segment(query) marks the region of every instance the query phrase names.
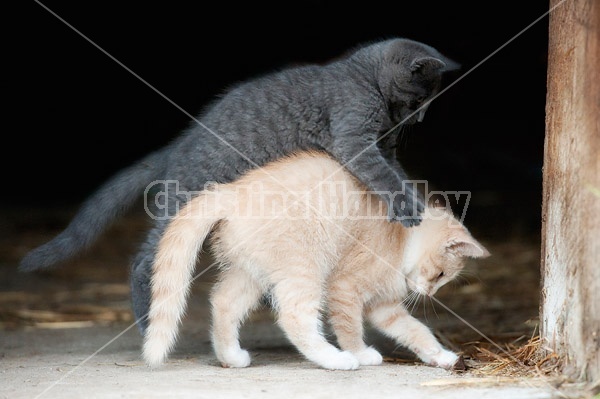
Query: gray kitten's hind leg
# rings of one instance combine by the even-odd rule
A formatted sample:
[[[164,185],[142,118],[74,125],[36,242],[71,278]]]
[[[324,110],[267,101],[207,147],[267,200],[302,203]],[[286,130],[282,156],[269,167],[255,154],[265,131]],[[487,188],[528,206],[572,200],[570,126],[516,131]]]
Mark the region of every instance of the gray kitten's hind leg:
[[[154,227],[148,233],[145,241],[141,246],[131,266],[131,274],[130,278],[132,307],[139,332],[143,335],[148,325],[148,315],[151,303],[151,282],[155,251],[163,231],[166,226],[166,222],[157,221]]]
[[[170,181],[156,182],[152,192],[146,193],[147,197],[145,202],[148,215],[154,220],[154,224],[147,234],[145,240],[140,247],[132,263],[130,279],[132,307],[139,332],[143,335],[148,325],[148,316],[151,304],[151,283],[155,253],[162,235],[168,224],[171,216],[175,215],[181,204],[185,203],[186,198],[178,197],[177,193],[183,192],[179,181]]]

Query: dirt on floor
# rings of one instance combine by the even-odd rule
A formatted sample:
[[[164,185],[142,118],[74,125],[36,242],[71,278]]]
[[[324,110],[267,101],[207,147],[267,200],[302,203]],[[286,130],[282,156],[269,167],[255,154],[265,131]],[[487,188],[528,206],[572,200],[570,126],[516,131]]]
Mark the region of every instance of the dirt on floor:
[[[442,288],[436,296],[437,301],[423,300],[412,309],[413,314],[431,327],[444,345],[463,354],[467,370],[451,372],[425,366],[409,352],[372,330],[367,330],[367,339],[383,353],[385,361],[382,368],[373,367],[346,374],[321,370],[302,359],[277,327],[268,308],[255,313],[242,329],[242,341],[253,355],[253,366],[246,370],[224,370],[219,367],[211,351],[208,329],[210,323],[207,293],[215,277],[213,269],[195,281],[180,339],[167,366],[160,371],[149,371],[140,358],[141,337],[133,323],[128,284],[129,262],[149,225],[143,214],[133,212],[120,220],[86,253],[54,270],[28,274],[16,272],[18,262],[27,251],[51,238],[65,226],[73,215],[74,209],[34,210],[13,210],[4,217],[6,223],[0,229],[0,331],[3,337],[0,352],[3,361],[0,397],[76,397],[89,388],[85,396],[104,397],[157,397],[176,393],[183,397],[269,397],[268,392],[281,394],[284,385],[290,397],[331,397],[332,389],[351,398],[377,392],[379,397],[392,396],[400,390],[421,398],[436,392],[435,397],[481,397],[486,388],[497,395],[528,398],[565,397],[570,382],[561,377],[551,355],[537,350],[544,345],[537,338],[538,329],[540,244],[538,236],[513,234],[502,239],[490,235],[481,237],[472,231],[494,256],[468,264],[462,278]],[[588,397],[590,393],[571,389],[568,397]],[[210,264],[211,258],[201,258],[198,271]]]

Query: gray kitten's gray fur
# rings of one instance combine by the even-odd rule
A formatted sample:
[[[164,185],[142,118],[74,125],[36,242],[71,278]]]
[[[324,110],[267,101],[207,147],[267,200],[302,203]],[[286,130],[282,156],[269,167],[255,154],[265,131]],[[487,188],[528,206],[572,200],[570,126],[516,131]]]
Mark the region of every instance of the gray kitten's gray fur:
[[[401,194],[384,198],[391,206],[390,220],[398,220],[406,226],[418,225],[423,205],[416,192],[402,183],[408,178],[395,157],[395,144],[399,130],[393,128],[401,122],[411,124],[422,119],[428,100],[440,90],[442,72],[458,68],[457,64],[428,45],[406,39],[390,39],[359,47],[343,57],[325,65],[312,65],[289,68],[236,85],[205,109],[198,118],[205,126],[193,124],[170,144],[114,176],[86,201],[67,228],[52,240],[28,253],[21,262],[20,270],[29,271],[48,267],[67,259],[91,245],[110,223],[130,207],[149,184],[156,180],[178,180],[178,195],[174,187],[162,187],[168,194],[168,215],[157,209],[155,214],[160,217],[148,234],[133,262],[131,280],[133,308],[140,330],[144,332],[150,297],[150,276],[156,246],[170,216],[180,207],[178,203],[186,200],[185,191],[200,191],[208,181],[231,182],[251,168],[262,165],[298,150],[315,149],[327,151],[369,188],[375,191]],[[244,154],[252,163],[235,151],[232,147]]]

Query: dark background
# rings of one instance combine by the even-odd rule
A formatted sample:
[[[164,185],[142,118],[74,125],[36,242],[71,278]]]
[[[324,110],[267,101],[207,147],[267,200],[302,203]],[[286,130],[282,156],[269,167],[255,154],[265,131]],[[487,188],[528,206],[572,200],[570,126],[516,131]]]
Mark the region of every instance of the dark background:
[[[448,85],[499,48],[547,11],[547,1],[509,1],[499,2],[360,2],[356,6],[346,2],[249,3],[107,2],[41,2],[185,110],[196,115],[205,104],[233,83],[292,64],[324,62],[363,42],[397,36],[423,41],[463,65],[462,71],[448,76]],[[21,16],[4,13],[5,71],[0,78],[5,105],[2,166],[4,182],[1,199],[4,209],[29,207],[36,208],[75,207],[115,172],[169,142],[191,123],[191,119],[35,2],[26,2]],[[432,189],[472,191],[472,199],[464,222],[485,234],[538,233],[540,225],[548,16],[544,18],[450,88],[430,106],[424,122],[410,129],[403,139],[400,151],[401,161],[414,177],[429,179]]]

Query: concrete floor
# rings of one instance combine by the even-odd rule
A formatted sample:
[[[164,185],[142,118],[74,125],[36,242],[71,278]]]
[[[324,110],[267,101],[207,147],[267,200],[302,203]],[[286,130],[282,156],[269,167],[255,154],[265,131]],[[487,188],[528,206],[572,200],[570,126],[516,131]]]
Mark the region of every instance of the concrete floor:
[[[208,323],[184,329],[177,347],[167,364],[160,369],[150,370],[140,359],[141,339],[135,327],[128,329],[129,324],[122,323],[84,328],[52,329],[33,329],[26,331],[5,331],[1,335],[0,397],[13,399],[26,398],[159,398],[167,397],[188,398],[367,398],[488,398],[535,399],[564,397],[551,384],[540,379],[511,379],[474,377],[467,372],[460,374],[411,362],[404,364],[385,362],[382,366],[363,367],[355,371],[330,371],[319,368],[302,358],[287,342],[278,328],[266,319],[253,321],[243,330],[243,341],[253,356],[253,364],[245,369],[225,369],[220,367],[211,351],[207,331],[201,331]]]

